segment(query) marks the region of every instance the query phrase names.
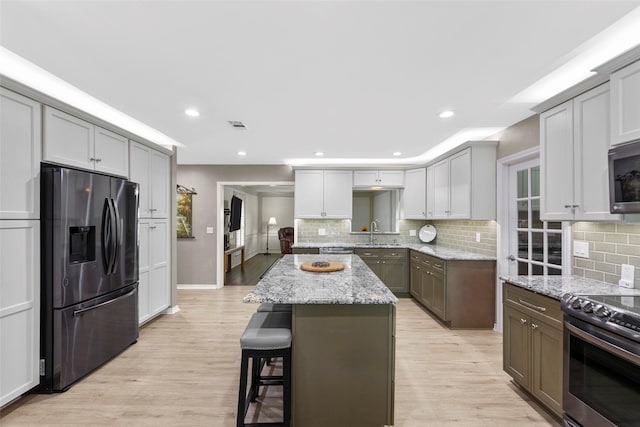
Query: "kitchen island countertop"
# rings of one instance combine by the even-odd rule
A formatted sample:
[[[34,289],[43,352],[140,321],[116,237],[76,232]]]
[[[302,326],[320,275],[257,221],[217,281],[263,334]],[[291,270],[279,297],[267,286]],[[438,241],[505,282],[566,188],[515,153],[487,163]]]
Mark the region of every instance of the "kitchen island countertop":
[[[500,279],[504,281],[536,293],[541,294],[559,300],[566,293],[571,293],[579,295],[610,295],[614,296],[627,295],[640,295],[640,290],[624,288],[614,284],[577,276],[529,276],[521,275],[519,276],[501,276]]]
[[[285,255],[269,270],[256,286],[242,301],[249,303],[312,304],[395,304],[399,301],[364,262],[357,255]],[[345,264],[345,269],[337,272],[319,273],[300,270],[301,263],[319,261],[341,262]]]

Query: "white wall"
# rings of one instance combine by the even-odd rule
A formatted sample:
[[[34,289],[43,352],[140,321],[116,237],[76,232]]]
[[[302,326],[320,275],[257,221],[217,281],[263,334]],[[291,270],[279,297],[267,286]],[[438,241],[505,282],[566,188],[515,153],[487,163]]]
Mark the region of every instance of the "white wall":
[[[266,252],[267,224],[270,217],[276,217],[277,225],[269,227],[269,253],[280,253],[280,246],[277,233],[278,229],[289,226],[294,227],[294,201],[293,194],[286,196],[260,196],[261,203],[260,222],[261,231],[260,242],[260,252]]]

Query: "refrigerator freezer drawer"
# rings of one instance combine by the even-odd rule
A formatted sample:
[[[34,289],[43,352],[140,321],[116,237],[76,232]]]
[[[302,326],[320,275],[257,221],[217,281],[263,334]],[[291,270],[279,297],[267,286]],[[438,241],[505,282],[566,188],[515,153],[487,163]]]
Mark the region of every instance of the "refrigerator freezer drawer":
[[[77,380],[108,361],[137,340],[138,336],[138,294],[137,283],[104,296],[60,310],[53,310],[54,330],[53,348],[52,389],[56,391],[63,390]]]

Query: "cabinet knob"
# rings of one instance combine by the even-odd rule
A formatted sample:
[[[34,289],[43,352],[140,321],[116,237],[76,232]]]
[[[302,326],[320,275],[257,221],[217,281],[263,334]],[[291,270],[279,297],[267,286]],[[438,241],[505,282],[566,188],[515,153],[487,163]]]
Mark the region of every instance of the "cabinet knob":
[[[534,330],[538,328],[540,326],[534,323],[531,324],[532,329],[534,329]]]
[[[527,322],[527,320],[523,318],[520,319],[521,324],[525,325]]]
[[[95,160],[97,159],[93,157],[92,156],[89,160],[93,162],[97,161]]]
[[[103,160],[100,158],[96,158],[95,160],[96,162],[100,162]]]

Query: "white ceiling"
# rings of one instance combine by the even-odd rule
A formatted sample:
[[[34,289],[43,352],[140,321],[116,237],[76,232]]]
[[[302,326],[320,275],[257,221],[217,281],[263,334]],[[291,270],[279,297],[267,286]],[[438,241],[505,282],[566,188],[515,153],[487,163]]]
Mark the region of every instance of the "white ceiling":
[[[508,126],[533,114],[529,108],[536,102],[513,102],[517,94],[585,50],[588,41],[640,5],[638,1],[166,1],[0,1],[0,44],[80,89],[184,144],[178,151],[178,164],[280,164],[289,159],[313,158],[316,151],[326,152],[324,159],[366,159],[373,164],[392,157],[394,151],[402,152],[399,162],[421,154],[465,128]],[[443,120],[436,115],[445,108],[457,111],[452,119]],[[242,120],[247,130],[232,129],[227,120]],[[198,118],[187,117],[183,111],[191,106],[202,113]],[[243,158],[236,154],[240,149],[249,153]]]

